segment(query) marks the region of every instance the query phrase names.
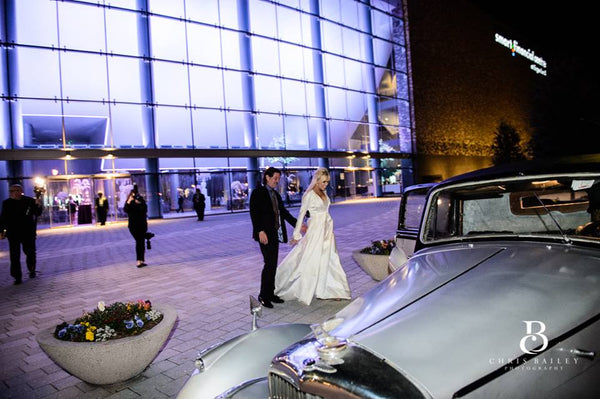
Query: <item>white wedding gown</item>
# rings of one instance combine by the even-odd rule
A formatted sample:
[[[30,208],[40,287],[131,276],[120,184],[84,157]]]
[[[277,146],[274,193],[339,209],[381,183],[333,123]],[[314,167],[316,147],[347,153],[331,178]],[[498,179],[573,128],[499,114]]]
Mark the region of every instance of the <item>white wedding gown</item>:
[[[309,305],[314,297],[321,299],[350,299],[350,291],[345,273],[340,262],[333,232],[333,221],[328,212],[330,201],[327,196],[325,202],[312,190],[303,197],[301,207],[292,237],[300,242],[290,251],[277,268],[275,283],[275,294],[286,300],[297,300]],[[307,209],[310,213],[306,234],[302,237],[301,228]]]

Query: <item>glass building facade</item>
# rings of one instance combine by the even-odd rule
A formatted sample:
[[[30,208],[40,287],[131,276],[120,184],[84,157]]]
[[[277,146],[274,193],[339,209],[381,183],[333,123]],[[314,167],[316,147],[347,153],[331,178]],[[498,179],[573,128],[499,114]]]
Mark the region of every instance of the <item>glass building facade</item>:
[[[2,31],[0,135],[0,193],[5,199],[8,182],[21,181],[30,195],[34,177],[44,178],[45,217],[49,225],[93,221],[93,197],[101,190],[111,201],[110,219],[123,218],[122,201],[135,182],[150,201],[150,217],[159,217],[176,210],[178,196],[184,197],[184,208],[190,208],[192,191],[199,187],[207,196],[207,210],[247,210],[249,193],[260,181],[260,172],[272,165],[285,171],[280,190],[289,203],[298,202],[316,167],[327,166],[332,172],[332,197],[352,197],[398,193],[411,178],[414,146],[406,22],[402,0],[2,0]],[[69,195],[80,205],[77,217],[68,212]]]

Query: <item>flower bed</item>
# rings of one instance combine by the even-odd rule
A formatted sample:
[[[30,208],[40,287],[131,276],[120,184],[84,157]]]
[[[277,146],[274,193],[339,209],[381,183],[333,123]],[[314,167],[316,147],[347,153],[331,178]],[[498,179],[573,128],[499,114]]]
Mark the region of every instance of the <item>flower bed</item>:
[[[372,241],[371,245],[360,250],[360,253],[375,255],[387,255],[389,256],[392,250],[396,246],[395,240],[391,239],[392,240],[384,240]]]
[[[112,339],[116,339],[139,334],[152,328],[162,320],[163,316],[159,311],[153,309],[150,301],[139,300],[136,302],[116,302],[110,305],[106,306],[104,302],[99,302],[97,308],[91,313],[86,313],[72,323],[63,322],[56,327],[54,335],[57,339],[75,342],[93,342],[106,341]]]
[[[97,309],[100,313],[87,313],[72,323],[62,323],[58,326],[45,329],[36,334],[36,339],[42,350],[64,370],[86,382],[98,385],[112,384],[130,379],[144,371],[164,346],[175,324],[178,312],[171,306],[164,304],[157,305],[153,313],[149,300],[142,303],[116,303],[101,310],[103,303]],[[133,313],[127,313],[128,305],[130,311],[137,310]],[[156,320],[151,319],[159,314]],[[143,310],[143,314],[135,313]],[[125,325],[121,329],[120,324]]]

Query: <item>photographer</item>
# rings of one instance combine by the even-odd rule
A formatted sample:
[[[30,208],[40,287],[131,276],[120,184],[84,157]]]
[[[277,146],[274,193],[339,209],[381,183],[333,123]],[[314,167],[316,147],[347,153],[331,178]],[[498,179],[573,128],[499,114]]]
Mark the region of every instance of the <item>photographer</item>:
[[[145,262],[145,240],[147,240],[148,249],[150,249],[150,239],[155,235],[148,232],[147,213],[147,203],[138,191],[138,186],[136,184],[128,196],[123,210],[128,214],[128,228],[136,243],[136,249],[137,267],[139,268],[147,266]]]
[[[41,196],[36,190],[36,199],[23,195],[23,189],[21,185],[17,184],[12,184],[9,189],[9,198],[3,201],[0,217],[0,238],[8,237],[10,256],[10,268],[11,276],[15,279],[14,284],[17,285],[22,283],[22,272],[20,258],[21,246],[26,257],[26,262],[30,278],[36,278],[36,233],[37,217],[41,215],[43,208],[41,202]]]

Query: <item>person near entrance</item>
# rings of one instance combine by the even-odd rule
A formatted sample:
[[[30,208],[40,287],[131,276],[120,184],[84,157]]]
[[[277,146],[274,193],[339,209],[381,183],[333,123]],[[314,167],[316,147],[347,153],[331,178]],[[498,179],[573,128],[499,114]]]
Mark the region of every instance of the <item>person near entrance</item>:
[[[205,195],[201,192],[199,188],[196,188],[196,191],[192,198],[193,205],[194,209],[196,212],[198,221],[203,221],[204,219],[205,205]]]
[[[95,202],[97,217],[98,222],[103,226],[106,222],[108,211],[108,207],[109,207],[107,198],[104,196],[102,192],[98,192],[98,194],[95,200]]]
[[[150,249],[150,240],[155,234],[148,232],[147,211],[147,205],[145,200],[139,192],[137,184],[136,186],[135,184],[127,199],[123,209],[128,215],[128,228],[135,241],[137,267],[139,268],[147,266],[145,262],[145,241],[147,240],[148,249]]]
[[[287,233],[284,221],[295,227],[296,220],[284,206],[281,196],[276,189],[281,177],[281,171],[273,167],[268,167],[264,173],[263,184],[252,192],[250,199],[250,213],[253,229],[253,239],[259,242],[261,252],[265,261],[261,275],[261,286],[258,298],[262,305],[269,308],[273,307],[272,303],[281,303],[285,301],[274,294],[276,269],[277,269],[279,242],[287,243]]]
[[[37,219],[41,214],[43,209],[40,196],[34,198],[23,195],[23,187],[18,184],[14,184],[9,187],[9,198],[3,201],[2,208],[0,215],[0,239],[8,237],[10,257],[10,270],[11,276],[15,279],[14,284],[17,285],[22,283],[22,273],[20,257],[21,247],[26,257],[26,263],[29,273],[30,278],[36,278],[36,235]]]

